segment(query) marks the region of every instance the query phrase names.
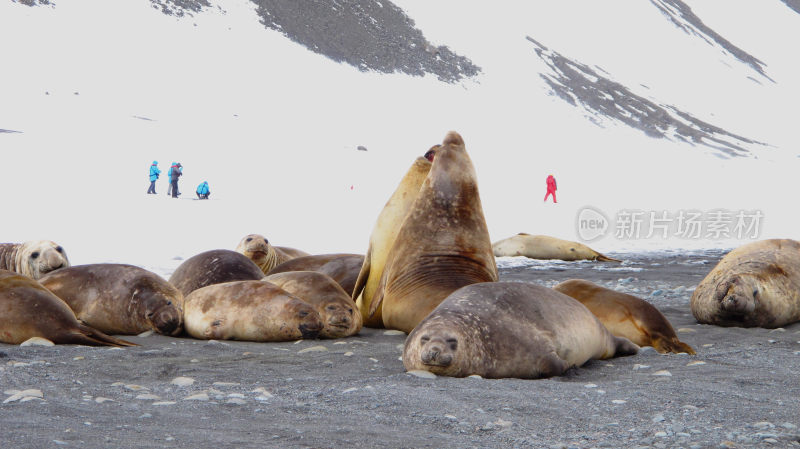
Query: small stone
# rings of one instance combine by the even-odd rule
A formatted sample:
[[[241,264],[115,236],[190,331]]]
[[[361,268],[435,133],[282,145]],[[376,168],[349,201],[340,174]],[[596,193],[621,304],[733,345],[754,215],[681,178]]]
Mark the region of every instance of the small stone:
[[[663,290],[659,289],[657,289],[651,293],[651,296],[656,297],[663,295]]]
[[[779,332],[783,332],[787,331],[783,328],[775,328],[770,331],[770,333]]]
[[[358,388],[352,387],[347,389],[346,389],[342,391],[342,394],[345,394],[353,392],[358,390]]]
[[[152,418],[153,414],[152,416],[150,413],[145,413],[141,415],[140,414],[139,419],[143,419]]]
[[[57,445],[68,445],[68,443],[60,440],[51,440]]]
[[[273,396],[270,392],[263,387],[259,387],[252,391],[254,393],[260,393],[262,396],[267,397],[269,398]]]
[[[177,403],[174,401],[162,401],[160,402],[156,402],[152,403],[152,405],[157,406],[164,406],[173,405]]]
[[[23,402],[28,402],[24,399],[28,398],[43,399],[43,393],[40,391],[42,390],[34,389],[21,390],[23,391],[15,390],[11,390],[14,391],[9,398],[7,398],[3,401],[4,405],[6,403],[18,401]]]
[[[770,422],[764,421],[760,422],[758,422],[754,424],[753,425],[754,428],[762,430],[771,429],[775,427],[775,425]]]
[[[591,383],[587,384],[585,384],[584,387],[587,388],[595,388],[599,387],[595,384]]]
[[[657,432],[653,435],[656,437],[662,438],[667,436],[668,435],[667,433],[663,431],[658,431],[660,432]]]
[[[33,337],[28,339],[20,344],[21,347],[34,346],[54,346],[53,342],[47,339],[40,337]]]
[[[669,371],[665,370],[661,370],[654,372],[652,375],[656,376],[671,377],[672,375]]]
[[[17,368],[30,366],[30,363],[20,362],[14,361],[12,361],[8,363],[11,367]]]
[[[374,358],[370,358],[368,359],[375,363],[378,363],[379,361],[379,360]]]
[[[191,395],[184,398],[184,400],[209,401],[209,397],[208,394],[204,393],[199,393],[197,394]]]
[[[797,426],[791,423],[785,422],[780,425],[781,427],[786,429],[788,430],[792,430],[797,429]]]
[[[247,401],[243,399],[239,398],[231,398],[226,401],[226,404],[237,405],[243,405],[247,403]]]
[[[774,438],[766,438],[762,440],[763,442],[771,444],[777,444],[778,442],[778,440]]]
[[[136,395],[136,399],[141,400],[152,400],[156,401],[162,399],[158,396],[153,394],[141,394],[137,396]]]
[[[260,402],[268,401],[273,397],[271,394],[267,396],[265,395],[258,396],[254,398],[257,401],[262,401]]]
[[[206,346],[229,346],[229,344],[227,343],[216,340],[209,340],[203,345]]]
[[[73,358],[73,361],[77,361],[84,360],[84,357],[82,356],[77,356]]]
[[[346,357],[350,357],[353,356],[354,353],[350,351],[349,351],[342,354]]]
[[[344,345],[348,343],[344,341],[337,341],[339,342],[335,342],[332,344],[337,345]]]
[[[186,377],[175,377],[171,382],[171,384],[176,385],[180,387],[184,387],[192,385],[196,381],[192,378]]]
[[[148,388],[139,385],[133,384],[128,384],[124,386],[124,388],[133,391],[138,391],[145,390]]]
[[[152,330],[148,330],[137,335],[137,337],[144,338],[149,337],[154,334],[154,331]]]
[[[458,420],[456,416],[448,414],[444,415],[445,418],[452,421],[456,421]]]
[[[690,366],[705,365],[706,363],[707,362],[697,360],[699,361],[693,361],[686,364],[686,366]]]
[[[235,382],[214,382],[212,385],[216,387],[229,387],[241,385],[239,383]]]
[[[650,368],[650,365],[636,364],[633,366],[633,370],[641,370]]]
[[[324,346],[318,345],[320,346],[314,346],[303,349],[297,352],[300,354],[312,352],[324,352],[329,350]]]
[[[391,336],[406,335],[404,332],[397,330],[387,330],[382,334],[384,335]]]
[[[768,341],[767,339],[768,343],[773,343],[773,344],[777,342],[777,341],[773,339],[769,339]]]
[[[435,374],[425,370],[411,370],[406,372],[408,373],[406,374],[410,374],[417,377],[427,379],[434,379],[437,377]]]
[[[616,399],[611,401],[613,404],[617,404],[619,405],[624,404],[628,401],[624,400]]]
[[[246,397],[242,394],[238,393],[232,393],[227,395],[227,397],[231,398],[236,398],[243,399]]]
[[[472,374],[472,375],[467,376],[467,378],[476,379],[483,379],[482,376],[476,374]]]
[[[199,363],[199,360],[197,359],[192,359],[191,358],[190,363]]]
[[[114,402],[112,399],[103,397],[98,397],[93,400],[97,403],[100,404],[107,402]]]
[[[657,423],[665,421],[665,416],[664,418],[663,414],[655,414],[651,421],[654,423]]]

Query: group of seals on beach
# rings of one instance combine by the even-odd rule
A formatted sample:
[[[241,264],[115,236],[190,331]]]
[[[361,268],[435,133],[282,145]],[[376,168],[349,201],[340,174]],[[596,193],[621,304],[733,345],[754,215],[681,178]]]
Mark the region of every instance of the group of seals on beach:
[[[0,245],[0,342],[16,344],[36,335],[55,342],[123,346],[132,344],[105,334],[136,334],[150,330],[171,336],[185,332],[194,338],[275,341],[303,338],[339,338],[357,334],[363,326],[397,329],[407,333],[402,360],[407,370],[426,370],[440,375],[533,378],[557,375],[591,360],[635,354],[640,346],[651,346],[660,352],[696,352],[680,340],[664,315],[644,300],[581,280],[569,280],[550,289],[530,283],[500,282],[495,257],[518,256],[547,259],[617,261],[578,243],[523,233],[491,244],[479,194],[476,173],[460,134],[451,132],[414,162],[376,219],[366,254],[310,254],[292,248],[272,246],[262,234],[249,234],[240,241],[235,251],[220,249],[202,252],[184,261],[167,280],[142,268],[119,264],[100,264],[71,267],[62,247],[48,241]],[[726,255],[693,292],[690,309],[699,322],[724,326],[776,327],[800,321],[800,243],[790,240],[767,240],[742,246]]]

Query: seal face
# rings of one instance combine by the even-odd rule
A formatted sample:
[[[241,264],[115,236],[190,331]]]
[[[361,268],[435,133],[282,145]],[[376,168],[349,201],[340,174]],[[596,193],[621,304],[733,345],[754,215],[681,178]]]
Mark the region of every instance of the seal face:
[[[800,242],[787,239],[772,239],[750,243],[733,250],[721,259],[695,290],[690,301],[691,310],[698,322],[723,326],[775,328],[800,321]]]
[[[60,269],[43,277],[39,282],[68,304],[78,318],[88,325],[107,333],[115,334],[134,335],[150,330],[166,335],[177,335],[183,331],[182,312],[183,295],[172,285],[157,274],[136,266],[121,264],[89,264]]]
[[[406,173],[378,216],[371,235],[367,252],[352,293],[352,297],[364,318],[369,315],[370,307],[385,267],[387,256],[394,242],[401,225],[417,197],[421,187],[429,172],[437,149],[440,145],[435,145],[422,157],[417,158]],[[383,328],[382,307],[378,306],[372,315],[365,319],[365,326]]]
[[[613,336],[586,308],[574,299],[550,289],[533,284],[516,282],[489,282],[469,285],[453,292],[410,333],[406,340],[402,361],[407,370],[426,370],[439,375],[461,377],[476,374],[486,378],[535,378],[559,375],[571,367],[579,367],[589,360],[636,354],[638,347],[626,339]]]
[[[314,306],[321,318],[324,326],[319,335],[324,338],[341,338],[357,334],[362,326],[361,314],[350,297],[335,280],[324,274],[312,271],[290,271],[266,276],[263,281],[269,282],[296,296]]]
[[[219,249],[204,252],[191,257],[183,262],[170,277],[169,282],[174,286],[185,296],[197,289],[214,284],[242,280],[261,280],[265,275],[253,261],[241,254],[230,250]]]
[[[496,257],[515,256],[523,256],[534,259],[553,259],[569,261],[582,260],[611,261],[620,262],[620,260],[610,258],[580,243],[560,239],[553,237],[541,235],[531,235],[524,233],[520,233],[514,236],[495,242],[492,246],[493,252]]]
[[[648,302],[637,297],[605,288],[585,280],[572,279],[558,284],[553,289],[574,298],[588,308],[613,335],[626,338],[640,346],[651,346],[661,353],[669,352],[695,354],[693,348],[679,340],[672,326],[664,315],[654,306]]]
[[[63,247],[50,240],[38,240],[21,243],[0,243],[0,269],[12,271],[37,279],[50,272],[61,268],[70,266],[69,260]]]
[[[293,248],[272,246],[267,238],[259,234],[250,234],[241,239],[235,250],[253,261],[262,271],[265,274],[278,265],[282,263],[297,257],[307,256],[309,254]]]
[[[315,338],[323,328],[322,320],[313,306],[271,283],[260,281],[234,281],[200,288],[189,294],[185,299],[185,327],[188,334],[197,339],[229,339],[253,341],[284,341],[305,338]]]
[[[107,335],[95,329],[80,323],[68,305],[36,281],[26,276],[6,270],[0,270],[0,332],[0,342],[11,344],[19,344],[33,337],[44,338],[58,344],[74,344],[98,346],[135,346],[134,344]]]
[[[409,332],[448,295],[460,287],[474,283],[495,281],[499,278],[478,191],[477,176],[460,135],[451,131],[436,150],[431,168],[398,232],[395,240],[386,258],[386,263],[377,289],[370,306],[370,315],[382,306],[382,319],[385,327]]]
[[[270,275],[292,271],[313,271],[327,275],[339,284],[345,292],[349,294],[353,291],[355,283],[364,260],[365,256],[360,254],[340,253],[333,254],[324,254],[299,257],[282,263],[271,270],[266,274]]]

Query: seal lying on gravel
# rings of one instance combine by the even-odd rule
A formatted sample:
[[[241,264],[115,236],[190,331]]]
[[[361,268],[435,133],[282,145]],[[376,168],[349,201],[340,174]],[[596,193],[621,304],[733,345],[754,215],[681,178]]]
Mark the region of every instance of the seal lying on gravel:
[[[280,264],[267,273],[269,275],[291,271],[314,271],[327,275],[339,284],[348,295],[352,293],[360,270],[364,260],[364,256],[359,254],[339,253],[334,254],[322,254],[299,257]]]
[[[45,276],[39,280],[41,284],[67,303],[81,321],[105,333],[134,335],[150,330],[166,335],[176,335],[182,332],[182,308],[183,296],[175,287],[160,276],[137,266],[118,264],[89,264],[60,269]]]
[[[357,334],[361,330],[362,324],[361,315],[350,296],[343,290],[339,284],[327,275],[312,271],[291,271],[283,273],[279,273],[267,276],[263,280],[273,284],[302,299],[315,307],[322,319],[324,327],[320,333],[320,337],[329,338],[341,338]]]
[[[71,266],[63,248],[52,241],[44,240],[38,240],[21,243],[0,243],[0,269],[12,271],[37,279],[51,271]]]
[[[195,290],[210,285],[227,282],[245,280],[261,280],[265,275],[254,262],[241,254],[230,250],[219,249],[204,252],[191,257],[183,262],[173,273],[168,281],[185,296]]]
[[[411,332],[406,340],[403,355],[403,364],[407,370],[426,370],[439,375],[461,377],[476,374],[486,378],[536,378],[560,375],[570,368],[580,366],[591,359],[601,359],[635,354],[639,348],[627,339],[613,336],[586,307],[570,297],[539,285],[516,282],[488,282],[466,286],[452,293]]]
[[[305,338],[315,338],[323,328],[323,321],[312,305],[276,286],[268,282],[258,281],[237,281],[207,286],[194,291],[185,297],[184,319],[186,332],[193,337],[200,339],[228,339],[254,341],[284,341]]]
[[[519,234],[497,242],[492,245],[494,255],[498,257],[507,256],[523,256],[534,259],[552,259],[568,261],[585,260],[610,261],[620,262],[620,260],[610,258],[580,243],[560,239],[553,237],[541,235],[531,235],[524,233]]]
[[[750,243],[735,249],[722,258],[715,268],[706,276],[693,293],[690,303],[692,312],[698,322],[723,326],[754,327],[775,328],[800,321],[800,242],[787,239],[773,239]]]
[[[271,245],[265,236],[258,234],[250,234],[241,239],[235,250],[235,251],[244,255],[253,261],[262,271],[265,274],[278,265],[289,260],[299,257],[308,256],[308,253],[293,248],[283,247],[276,247]]]
[[[5,270],[0,270],[0,343],[19,344],[33,337],[41,337],[58,344],[73,344],[97,346],[135,346],[135,344],[112,337],[79,322],[68,305],[36,281],[29,277]]]
[[[687,344],[679,340],[672,326],[667,319],[656,307],[644,300],[634,296],[605,288],[585,280],[571,279],[557,285],[552,289],[569,296],[579,301],[593,313],[613,335],[626,338],[640,346],[651,346],[661,353],[669,352],[695,354],[694,350]]]

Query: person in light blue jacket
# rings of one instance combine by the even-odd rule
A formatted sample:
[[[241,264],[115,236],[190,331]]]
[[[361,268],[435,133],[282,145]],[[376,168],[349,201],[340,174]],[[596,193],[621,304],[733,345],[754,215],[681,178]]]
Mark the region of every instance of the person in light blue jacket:
[[[158,167],[158,162],[154,160],[150,167],[149,176],[150,182],[150,186],[146,194],[156,194],[155,187],[155,182],[159,177],[161,171]]]
[[[196,190],[196,193],[199,199],[207,199],[211,192],[209,187],[207,181],[204,181],[200,184],[199,184]]]

